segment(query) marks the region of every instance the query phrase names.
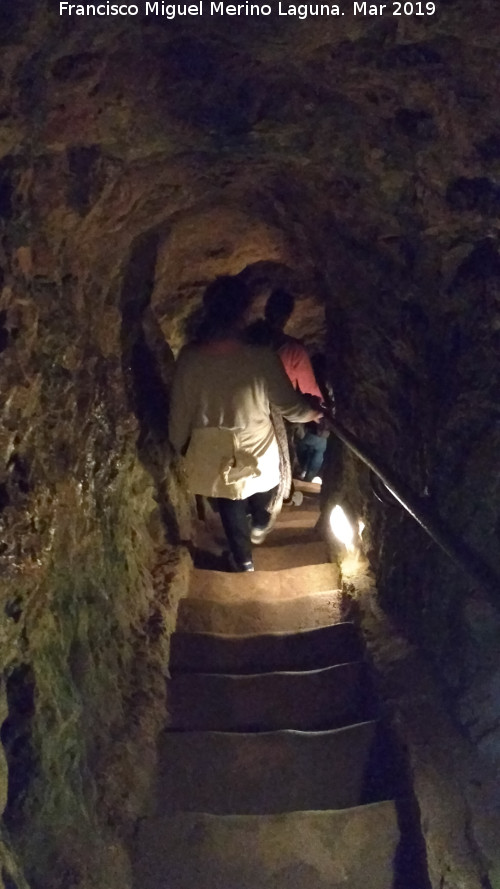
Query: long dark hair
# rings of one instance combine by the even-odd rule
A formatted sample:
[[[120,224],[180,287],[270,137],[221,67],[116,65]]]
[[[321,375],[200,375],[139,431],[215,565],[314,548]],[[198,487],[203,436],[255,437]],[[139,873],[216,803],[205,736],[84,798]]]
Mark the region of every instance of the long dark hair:
[[[219,276],[207,286],[203,296],[202,304],[187,320],[185,330],[189,342],[195,344],[205,343],[231,334],[238,327],[246,312],[251,302],[251,292],[240,278],[231,276]]]

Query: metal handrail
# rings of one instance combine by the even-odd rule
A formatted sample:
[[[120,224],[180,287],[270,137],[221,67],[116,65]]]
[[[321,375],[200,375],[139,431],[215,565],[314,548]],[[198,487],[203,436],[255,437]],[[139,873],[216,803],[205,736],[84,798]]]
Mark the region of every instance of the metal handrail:
[[[334,418],[332,414],[327,414],[328,427],[353,453],[375,473],[395,499],[412,517],[457,566],[461,568],[473,581],[494,596],[495,602],[498,606],[498,597],[500,590],[500,579],[489,565],[467,544],[461,540],[443,524],[442,520],[431,511],[428,504],[418,497],[403,483],[394,476],[386,467],[381,467],[378,460],[375,460],[366,447],[348,430]]]

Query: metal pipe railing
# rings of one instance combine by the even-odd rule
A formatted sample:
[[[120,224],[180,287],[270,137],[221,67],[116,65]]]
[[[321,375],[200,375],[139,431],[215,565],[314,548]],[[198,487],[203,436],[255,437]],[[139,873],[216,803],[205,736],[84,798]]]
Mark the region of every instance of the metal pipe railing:
[[[332,415],[327,414],[328,428],[378,477],[396,500],[424,530],[451,560],[477,584],[494,596],[495,602],[498,606],[500,587],[500,579],[482,557],[472,550],[469,545],[459,539],[454,533],[444,526],[443,521],[431,511],[427,503],[423,503],[406,485],[399,480],[385,467],[381,467],[379,461],[374,459],[367,448],[361,444],[357,438],[337,421]]]

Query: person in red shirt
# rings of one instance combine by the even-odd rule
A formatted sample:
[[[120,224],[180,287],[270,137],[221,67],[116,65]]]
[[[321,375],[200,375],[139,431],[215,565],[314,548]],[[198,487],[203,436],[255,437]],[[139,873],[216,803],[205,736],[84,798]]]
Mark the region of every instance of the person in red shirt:
[[[278,354],[282,362],[287,375],[296,389],[297,389],[303,394],[309,394],[323,400],[323,397],[316,380],[310,359],[304,346],[300,341],[287,335],[285,343],[278,350]]]
[[[279,288],[272,291],[267,301],[264,312],[264,318],[258,320],[247,328],[245,338],[253,344],[270,346],[277,353],[293,386],[304,395],[311,396],[311,404],[318,408],[324,399],[316,379],[310,359],[305,347],[301,341],[284,333],[284,329],[295,308],[295,298],[286,290]],[[301,505],[303,494],[295,491],[292,480],[292,473],[298,462],[294,442],[294,426],[283,422],[280,417],[272,417],[280,449],[281,476],[279,512],[282,503]]]
[[[273,290],[266,304],[264,312],[264,318],[253,323],[247,330],[247,339],[255,344],[267,345],[277,352],[283,364],[285,370],[294,387],[304,394],[308,394],[323,400],[323,396],[316,380],[312,366],[306,349],[301,341],[284,333],[284,329],[295,308],[295,299],[288,291],[280,288]]]

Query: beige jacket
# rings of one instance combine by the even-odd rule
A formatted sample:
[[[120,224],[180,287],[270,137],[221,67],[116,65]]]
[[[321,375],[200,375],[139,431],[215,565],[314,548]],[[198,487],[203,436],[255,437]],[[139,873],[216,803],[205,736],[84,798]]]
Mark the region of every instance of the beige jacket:
[[[235,343],[226,351],[218,351],[209,345],[188,347],[182,351],[178,359],[172,388],[169,427],[170,440],[178,453],[184,454],[189,486],[192,493],[231,499],[243,499],[255,493],[269,490],[279,483],[279,455],[270,415],[270,403],[288,419],[297,422],[305,422],[312,418],[308,401],[293,389],[279,358],[267,348]]]

